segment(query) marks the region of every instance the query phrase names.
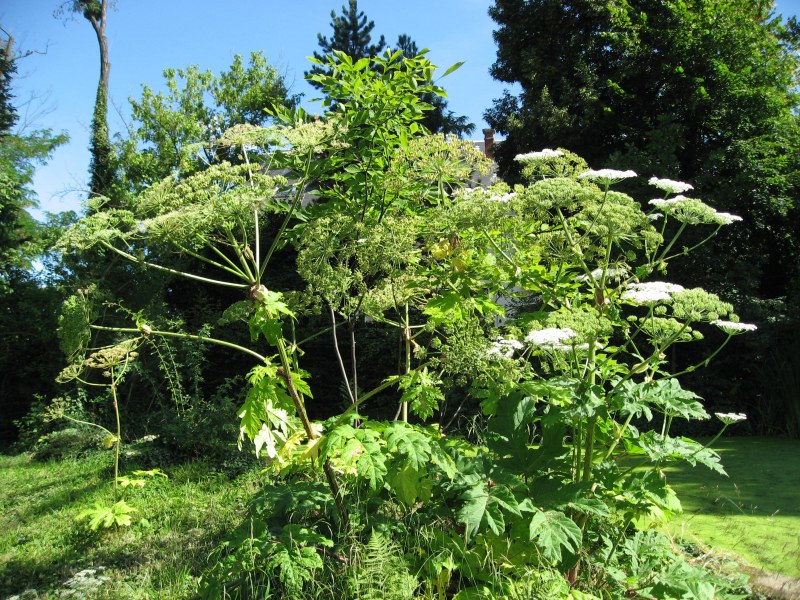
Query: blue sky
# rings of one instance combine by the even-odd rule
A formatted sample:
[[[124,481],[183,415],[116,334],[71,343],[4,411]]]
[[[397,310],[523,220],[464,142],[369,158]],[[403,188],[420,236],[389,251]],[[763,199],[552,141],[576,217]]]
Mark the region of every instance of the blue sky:
[[[120,0],[109,16],[108,32],[111,64],[109,121],[113,132],[124,130],[130,96],[139,97],[142,83],[159,90],[163,69],[197,64],[216,73],[228,67],[234,55],[261,50],[284,75],[293,92],[305,94],[304,106],[313,112],[319,106],[309,101],[318,95],[302,78],[309,65],[306,58],[318,49],[317,32],[330,35],[330,10],[338,12],[346,0],[229,0],[220,11],[221,2],[208,0]],[[4,0],[0,5],[0,24],[15,37],[15,49],[40,51],[20,61],[15,87],[18,104],[35,98],[19,111],[32,128],[49,128],[70,133],[71,143],[57,150],[49,165],[38,169],[34,185],[42,211],[78,210],[87,185],[88,134],[99,70],[97,42],[90,24],[80,17],[70,21],[56,19],[53,15],[61,0]],[[502,92],[504,85],[492,80],[488,72],[497,51],[491,35],[494,25],[487,13],[492,0],[359,0],[359,9],[375,22],[374,35],[383,34],[391,44],[404,32],[421,47],[429,47],[431,60],[443,70],[461,60],[466,64],[441,82],[448,92],[450,110],[467,116],[477,127],[476,139],[485,125],[482,114]],[[786,15],[800,13],[800,0],[777,1],[778,11]]]

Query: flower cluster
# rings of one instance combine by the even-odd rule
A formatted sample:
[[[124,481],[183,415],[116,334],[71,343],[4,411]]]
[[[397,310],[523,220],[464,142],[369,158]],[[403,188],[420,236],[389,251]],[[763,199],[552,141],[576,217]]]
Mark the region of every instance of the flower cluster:
[[[724,212],[719,212],[699,200],[679,195],[669,199],[654,199],[649,201],[650,204],[664,213],[688,224],[708,224],[727,225],[744,220],[739,216]]]
[[[515,192],[511,192],[503,194],[491,194],[487,196],[489,201],[498,202],[507,202],[515,196]]]
[[[584,274],[577,277],[577,281],[587,281],[591,280],[598,281],[602,278],[605,272],[606,280],[620,280],[628,275],[627,269],[619,267],[610,267],[605,270],[601,268],[594,269],[589,275]]]
[[[715,320],[710,322],[729,335],[734,335],[746,332],[757,330],[757,325],[751,324],[721,320]]]
[[[511,358],[516,350],[519,350],[523,348],[523,344],[516,340],[512,339],[507,339],[500,337],[497,341],[493,342],[487,353],[488,357]]]
[[[589,170],[579,175],[580,178],[589,179],[601,184],[608,185],[621,181],[624,179],[637,177],[637,174],[631,170],[624,171],[612,169],[602,169],[598,170]]]
[[[679,292],[684,291],[684,287],[679,285],[666,282],[646,282],[644,283],[633,283],[628,285],[622,295],[622,299],[626,300],[639,304],[650,304],[662,301],[666,301],[670,300],[673,294]]]
[[[746,414],[742,413],[724,413],[718,412],[714,414],[726,425],[728,425],[746,420],[747,418]]]
[[[563,152],[559,150],[554,150],[546,148],[537,152],[532,152],[516,155],[515,160],[519,162],[529,162],[562,156]]]
[[[694,189],[692,185],[687,183],[666,179],[660,179],[655,177],[651,177],[648,183],[668,193],[677,194],[681,194],[689,190]]]
[[[531,330],[525,338],[525,342],[544,349],[565,349],[565,342],[576,337],[576,332],[570,328],[547,328],[539,330]]]

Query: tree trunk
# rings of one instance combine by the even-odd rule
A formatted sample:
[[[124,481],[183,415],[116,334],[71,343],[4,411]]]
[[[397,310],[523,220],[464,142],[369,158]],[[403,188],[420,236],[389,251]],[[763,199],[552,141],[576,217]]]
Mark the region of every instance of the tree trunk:
[[[90,153],[91,151],[90,182],[90,196],[110,196],[115,178],[111,145],[109,136],[107,118],[110,65],[106,32],[108,0],[101,0],[99,15],[84,11],[85,17],[93,27],[98,41],[100,57],[100,74],[91,128]]]

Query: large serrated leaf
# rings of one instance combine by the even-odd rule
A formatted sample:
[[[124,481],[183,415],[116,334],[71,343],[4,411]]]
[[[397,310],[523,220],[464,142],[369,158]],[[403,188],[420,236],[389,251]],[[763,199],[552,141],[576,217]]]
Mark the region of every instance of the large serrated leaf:
[[[458,521],[466,525],[465,535],[467,539],[471,539],[479,530],[483,521],[489,501],[489,496],[485,489],[485,485],[481,483],[463,493],[459,498],[465,502],[463,506],[458,513]]]
[[[425,435],[406,424],[398,422],[393,424],[386,428],[384,432],[387,448],[391,452],[396,452],[404,456],[406,464],[413,469],[417,471],[423,471],[425,467],[428,463],[431,455],[431,446]]]
[[[544,557],[553,564],[562,561],[563,549],[574,554],[580,546],[582,539],[582,532],[575,522],[564,514],[558,511],[541,511],[534,514],[530,522],[529,531],[530,540],[535,542]]]
[[[399,500],[405,504],[411,506],[419,500],[424,502],[430,499],[433,482],[423,473],[414,469],[409,466],[406,466],[401,469],[390,472],[386,477],[386,481]]]
[[[483,528],[487,527],[494,533],[500,536],[505,530],[505,519],[502,508],[520,517],[521,513],[519,504],[511,491],[504,486],[481,482],[465,491],[460,497],[465,503],[458,515],[458,520],[466,525],[466,536],[468,540]]]

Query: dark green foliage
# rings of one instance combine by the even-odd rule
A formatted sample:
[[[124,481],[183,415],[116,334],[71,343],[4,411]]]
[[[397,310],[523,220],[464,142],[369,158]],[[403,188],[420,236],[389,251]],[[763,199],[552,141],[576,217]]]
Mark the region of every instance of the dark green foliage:
[[[38,440],[33,449],[33,456],[36,460],[43,461],[55,459],[76,458],[98,450],[101,446],[103,433],[92,427],[69,427],[51,432]]]
[[[37,206],[32,186],[35,167],[47,161],[56,147],[66,141],[66,134],[55,135],[49,130],[38,130],[18,135],[13,129],[17,119],[12,87],[16,66],[10,39],[0,55],[0,391],[6,408],[0,418],[0,443],[12,440],[15,436],[13,421],[25,415],[36,394],[51,394],[54,390],[53,380],[58,372],[57,361],[56,318],[60,301],[55,279],[35,274],[32,269],[35,261],[44,259],[49,241],[60,229],[57,219],[53,219],[50,229],[35,220],[27,210]]]
[[[18,116],[12,102],[14,97],[11,87],[13,78],[16,72],[16,65],[11,55],[12,45],[11,39],[5,41],[5,46],[0,53],[0,131],[3,135],[7,135],[12,129],[18,119]]]

